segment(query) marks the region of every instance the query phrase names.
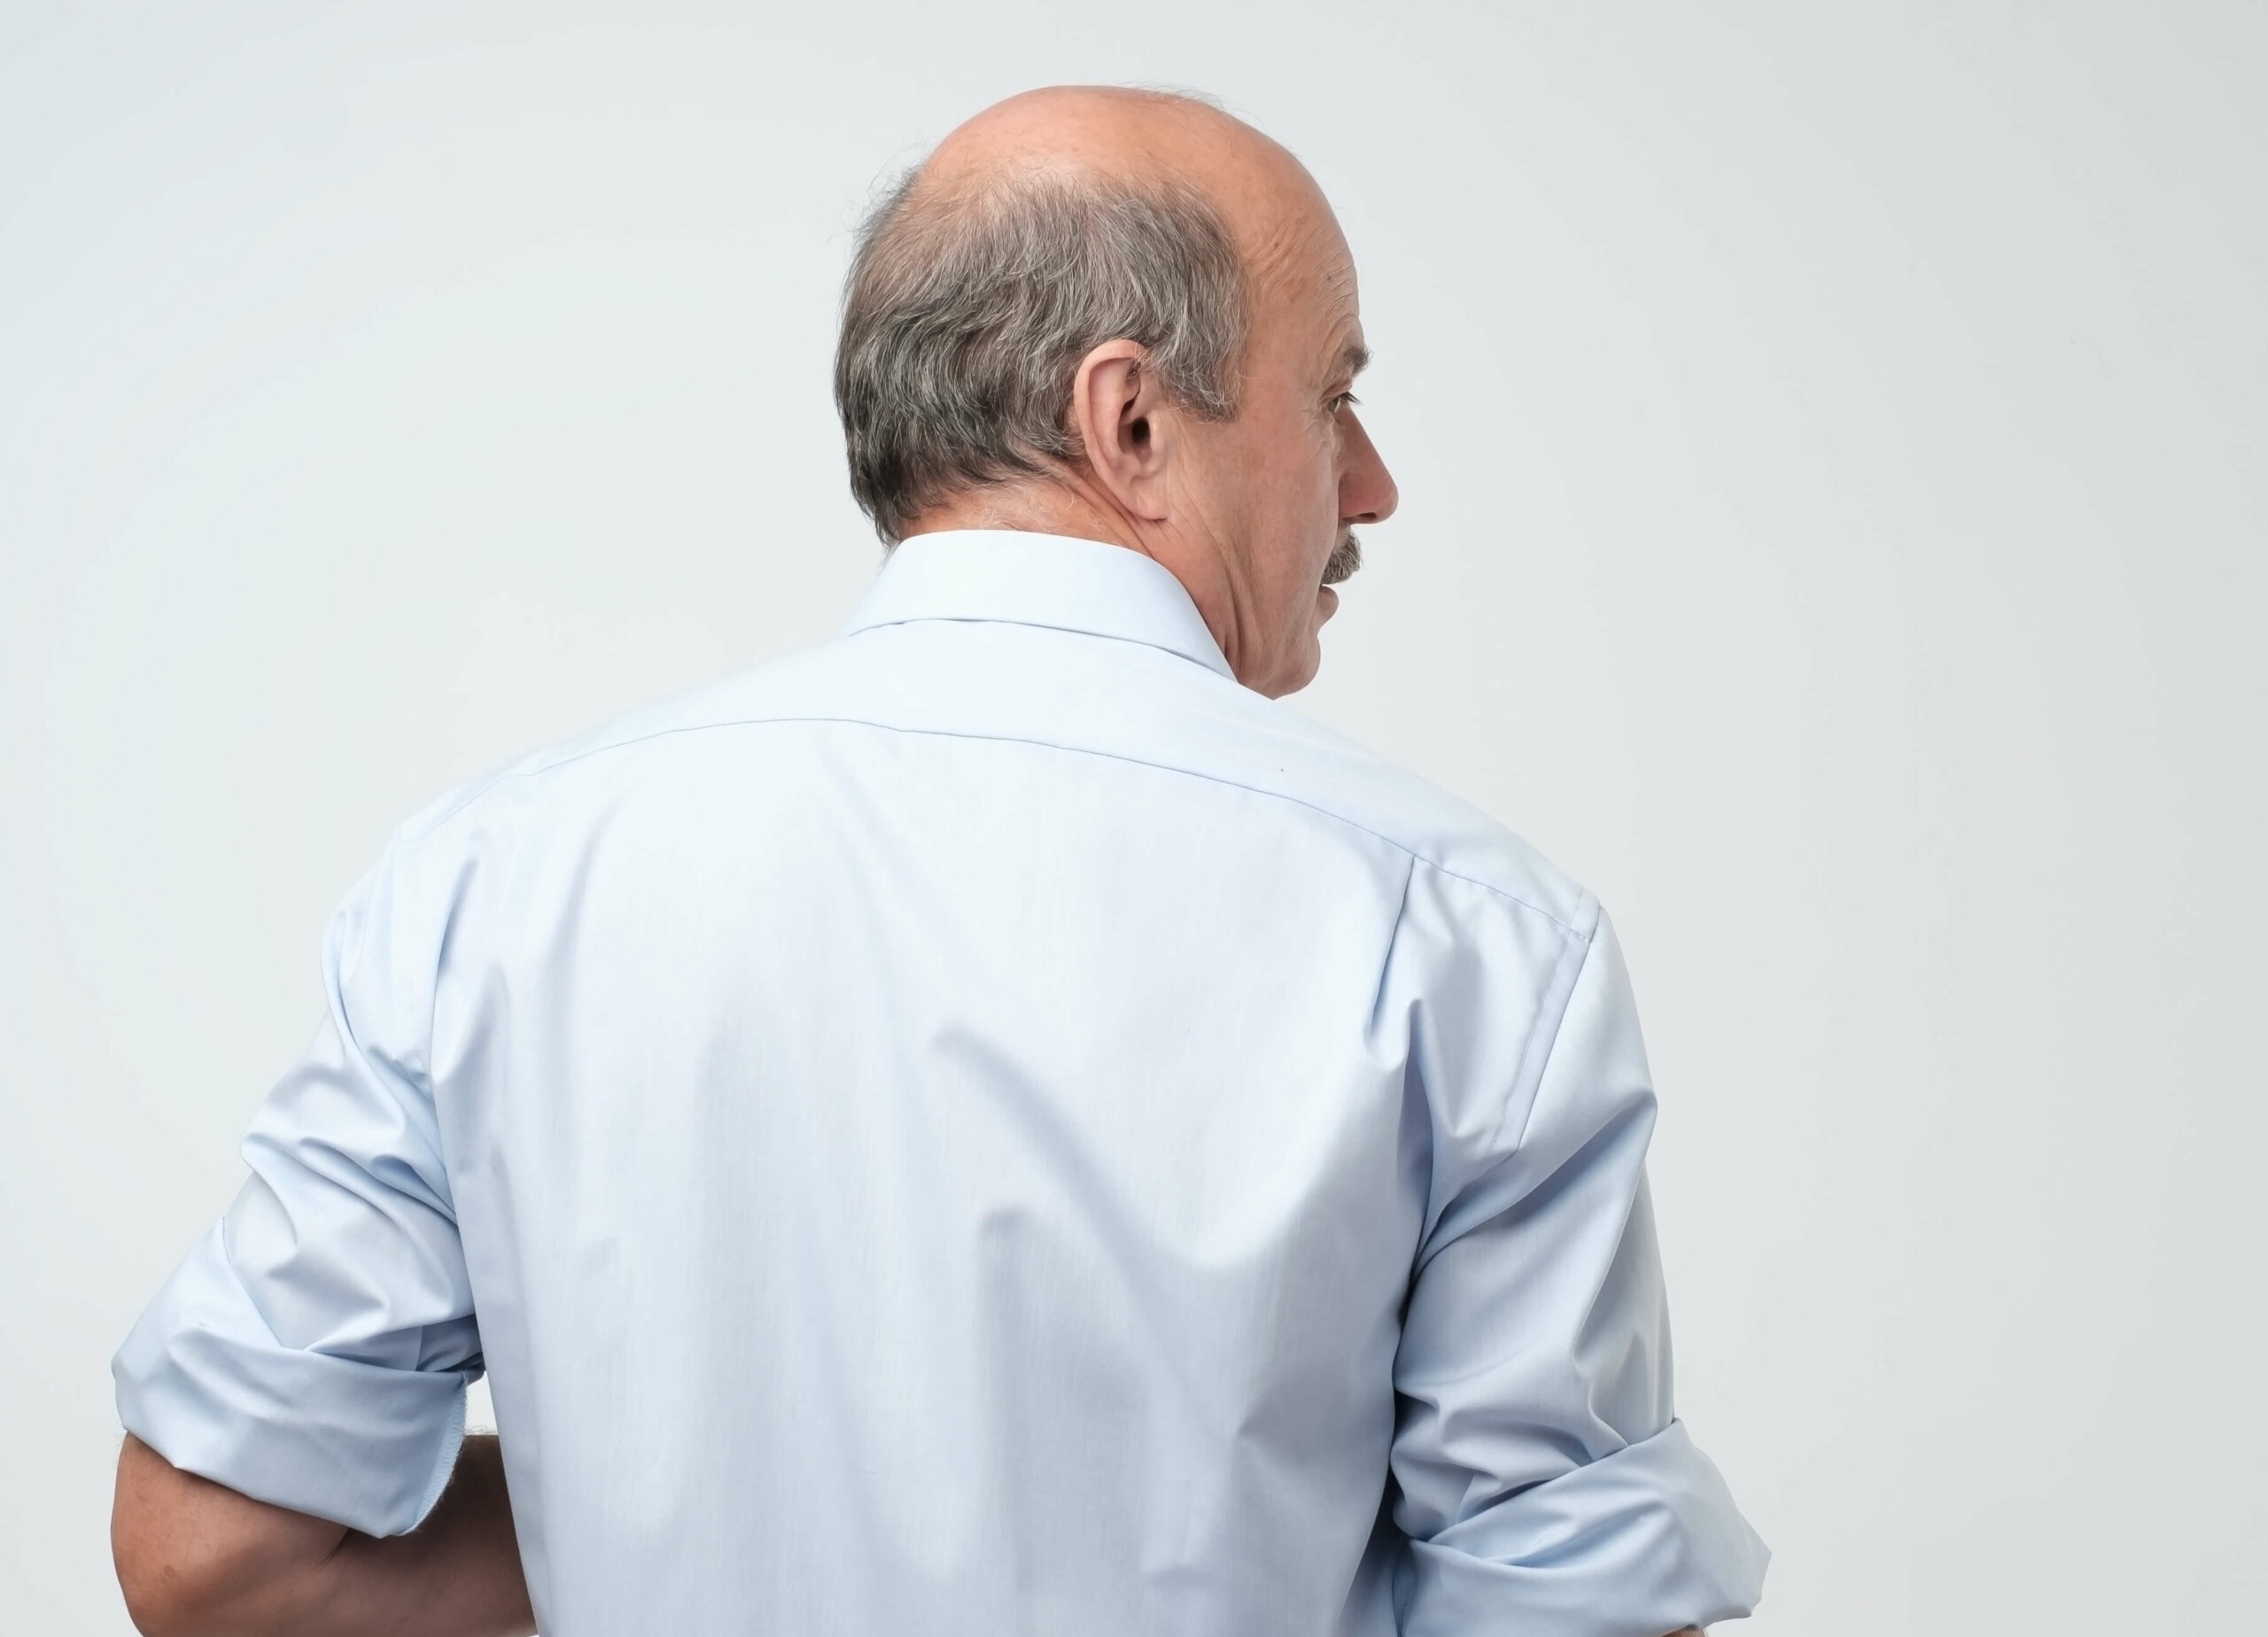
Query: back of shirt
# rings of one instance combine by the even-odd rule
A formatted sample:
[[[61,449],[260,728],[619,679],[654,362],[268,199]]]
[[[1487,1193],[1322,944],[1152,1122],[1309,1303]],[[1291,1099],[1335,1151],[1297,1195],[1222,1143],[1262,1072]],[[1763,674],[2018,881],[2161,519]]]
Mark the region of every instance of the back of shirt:
[[[1494,826],[1236,686],[1177,584],[1131,552],[1043,537],[958,535],[908,542],[843,640],[535,758],[415,820],[333,924],[330,1019],[247,1139],[252,1182],[120,1353],[121,1412],[168,1459],[263,1497],[384,1533],[415,1523],[447,1472],[470,1371],[489,1370],[531,1592],[551,1637],[637,1632],[1231,1633],[1415,1630],[1659,1631],[1745,1610],[1762,1552],[1670,1414],[1666,1330],[1642,1169],[1654,1104],[1619,966],[1594,903]]]

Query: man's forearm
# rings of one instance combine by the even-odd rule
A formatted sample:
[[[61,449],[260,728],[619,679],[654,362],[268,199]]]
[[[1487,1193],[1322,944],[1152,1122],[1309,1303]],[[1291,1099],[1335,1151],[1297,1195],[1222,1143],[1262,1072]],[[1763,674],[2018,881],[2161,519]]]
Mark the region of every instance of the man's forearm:
[[[381,1540],[259,1501],[175,1468],[131,1435],[121,1453],[112,1527],[114,1558],[131,1615],[148,1637],[508,1637],[535,1632],[509,1505],[499,1444],[493,1437],[467,1438],[447,1488],[430,1517],[411,1534]]]
[[[121,1452],[113,1521],[113,1556],[135,1624],[147,1637],[529,1637],[536,1630],[510,1515],[500,1446],[493,1435],[467,1437],[447,1488],[429,1517],[409,1535],[380,1539],[258,1501],[176,1468],[130,1434]],[[1696,1628],[1668,1637],[1704,1637]]]

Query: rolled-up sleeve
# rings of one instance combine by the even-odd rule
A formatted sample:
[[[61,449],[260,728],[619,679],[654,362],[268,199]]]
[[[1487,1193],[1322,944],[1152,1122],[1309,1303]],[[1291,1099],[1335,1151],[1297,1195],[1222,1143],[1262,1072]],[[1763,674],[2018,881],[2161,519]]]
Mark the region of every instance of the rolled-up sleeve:
[[[1557,1007],[1548,996],[1506,1088],[1501,1122],[1439,1137],[1456,1151],[1435,1156],[1441,1189],[1430,1211],[1398,1354],[1394,1518],[1410,1543],[1397,1600],[1410,1637],[1461,1637],[1515,1629],[1532,1637],[1648,1637],[1749,1613],[1759,1595],[1767,1552],[1739,1513],[1720,1474],[1673,1415],[1666,1306],[1643,1167],[1656,1106],[1627,974],[1611,927],[1601,915],[1588,936],[1569,941]],[[1475,1055],[1441,1045],[1430,1055],[1454,1067]]]
[[[333,917],[323,949],[329,1012],[308,1051],[259,1108],[242,1149],[252,1173],[222,1220],[206,1234],[142,1316],[113,1362],[122,1424],[173,1463],[253,1497],[382,1536],[408,1532],[427,1514],[447,1479],[462,1435],[465,1386],[481,1373],[479,1340],[426,1074],[436,938],[404,909],[390,856]]]

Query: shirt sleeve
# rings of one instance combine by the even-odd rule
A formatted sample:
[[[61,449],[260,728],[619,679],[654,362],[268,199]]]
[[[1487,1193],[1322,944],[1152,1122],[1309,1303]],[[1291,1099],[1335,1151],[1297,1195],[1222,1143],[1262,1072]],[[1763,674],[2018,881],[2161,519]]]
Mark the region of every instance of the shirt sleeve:
[[[452,1470],[462,1433],[465,1386],[481,1375],[480,1345],[426,1071],[438,937],[401,910],[391,857],[355,889],[330,924],[323,952],[329,1012],[307,1051],[260,1106],[242,1148],[252,1174],[221,1221],[206,1233],[143,1315],[113,1362],[122,1424],[173,1463],[255,1498],[383,1536],[408,1532],[428,1513]]]
[[[1410,1544],[1396,1596],[1409,1637],[1461,1637],[1515,1629],[1532,1637],[1651,1637],[1751,1612],[1769,1554],[1740,1515],[1719,1472],[1673,1416],[1666,1305],[1643,1167],[1656,1106],[1626,971],[1612,929],[1602,914],[1588,938],[1572,938],[1517,1052],[1444,1042],[1459,1020],[1434,1018],[1433,1064],[1511,1082],[1453,1090],[1436,1139],[1435,1184],[1397,1359],[1393,1517]],[[1480,1006],[1503,974],[1489,973],[1484,940],[1480,974],[1463,988]],[[1460,1099],[1502,1109],[1499,1123],[1456,1117]]]

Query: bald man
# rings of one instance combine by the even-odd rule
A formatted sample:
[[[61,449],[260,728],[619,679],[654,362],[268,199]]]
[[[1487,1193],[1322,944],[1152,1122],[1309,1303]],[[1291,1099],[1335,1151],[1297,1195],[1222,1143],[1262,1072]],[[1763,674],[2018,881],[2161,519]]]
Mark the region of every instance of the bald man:
[[[1656,1107],[1622,962],[1597,902],[1493,822],[1271,702],[1310,680],[1363,526],[1392,515],[1396,489],[1354,408],[1365,350],[1352,258],[1317,185],[1280,146],[1191,99],[1073,88],[1021,96],[969,121],[874,209],[850,269],[835,382],[855,494],[889,557],[838,641],[621,721],[449,795],[409,821],[337,914],[324,945],[328,1015],[252,1121],[244,1192],[148,1308],[113,1365],[125,1427],[113,1538],[129,1610],[148,1633],[962,1633],[1655,1636],[1749,1610],[1766,1555],[1672,1409],[1666,1315],[1643,1165]],[[462,1435],[464,1387],[487,1372],[501,1438]]]

